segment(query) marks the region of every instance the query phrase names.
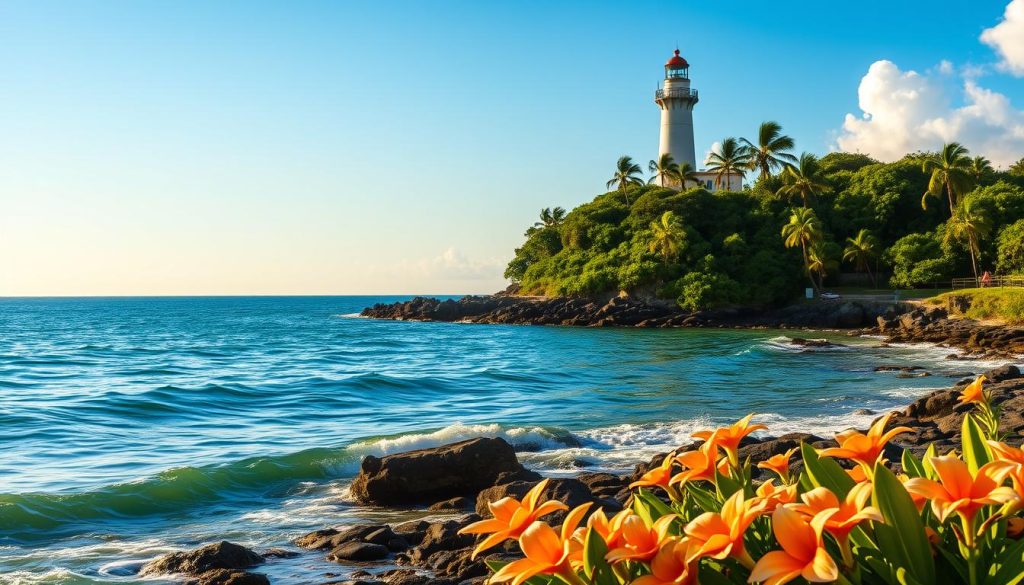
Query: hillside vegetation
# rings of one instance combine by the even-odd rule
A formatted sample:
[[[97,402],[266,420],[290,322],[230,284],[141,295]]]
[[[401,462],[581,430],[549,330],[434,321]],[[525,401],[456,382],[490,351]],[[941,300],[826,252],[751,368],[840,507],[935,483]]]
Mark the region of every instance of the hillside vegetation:
[[[726,305],[767,305],[788,302],[809,285],[817,288],[834,284],[838,271],[892,275],[887,284],[900,288],[924,287],[980,272],[1011,273],[1024,271],[1024,163],[998,172],[982,158],[969,159],[965,149],[953,143],[938,153],[915,153],[893,163],[881,163],[861,154],[833,153],[818,159],[811,155],[780,157],[773,166],[756,161],[754,149],[726,154],[728,169],[745,169],[752,184],[740,192],[711,192],[699,187],[680,192],[644,182],[630,157],[622,157],[608,186],[614,189],[566,213],[562,208],[545,209],[540,221],[528,229],[504,275],[520,285],[522,293],[552,296],[594,296],[625,291],[676,300],[681,307],[694,310]],[[650,163],[653,184],[680,174],[665,158]]]
[[[1024,288],[1006,288],[980,288],[959,290],[942,294],[927,300],[928,304],[937,305],[945,307],[953,314],[958,314],[973,319],[997,319],[1010,324],[1019,325],[1024,324]]]

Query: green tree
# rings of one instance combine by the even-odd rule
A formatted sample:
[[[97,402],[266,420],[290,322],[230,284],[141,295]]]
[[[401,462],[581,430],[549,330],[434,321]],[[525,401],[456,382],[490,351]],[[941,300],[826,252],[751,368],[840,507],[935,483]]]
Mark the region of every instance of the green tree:
[[[553,208],[542,208],[540,215],[540,221],[536,222],[533,227],[539,229],[543,228],[556,227],[564,221],[566,213],[565,209],[561,207],[555,207]]]
[[[1009,175],[1024,177],[1024,157],[1023,157],[1017,161],[1009,166],[1008,171]]]
[[[649,161],[649,171],[652,175],[647,183],[653,183],[657,181],[660,186],[665,187],[679,180],[680,166],[674,160],[670,153],[664,153],[656,160]]]
[[[615,174],[606,184],[607,188],[617,187],[622,193],[625,199],[627,205],[629,205],[628,186],[640,186],[645,183],[640,176],[642,171],[639,165],[633,162],[632,158],[628,156],[621,156],[617,161]]]
[[[677,171],[677,176],[680,182],[680,188],[685,189],[686,182],[692,182],[700,185],[700,179],[695,168],[688,162],[683,162],[679,163]]]
[[[648,247],[651,253],[657,253],[661,255],[666,266],[670,259],[678,255],[685,241],[686,233],[672,211],[665,211],[659,221],[651,222],[650,227],[652,234]]]
[[[735,138],[729,137],[724,139],[720,145],[708,155],[707,161],[708,165],[707,170],[716,174],[715,182],[716,188],[720,188],[723,180],[727,182],[731,175],[738,174],[742,177],[746,175],[743,169],[749,168],[749,155]]]
[[[1024,273],[1024,218],[1002,229],[998,238],[996,270],[1002,274],[1019,274]]]
[[[789,248],[800,247],[802,252],[805,270],[815,291],[819,288],[810,267],[811,262],[809,254],[810,249],[823,240],[823,229],[820,221],[814,211],[809,208],[803,207],[793,209],[788,223],[783,226],[781,233],[785,246]]]
[[[877,240],[871,232],[867,229],[861,229],[858,233],[856,237],[846,239],[847,244],[843,252],[843,260],[847,261],[852,263],[858,271],[866,271],[871,279],[873,284],[877,289],[877,281],[875,276],[870,267],[871,261],[878,257],[879,253]]]
[[[822,288],[824,284],[824,279],[828,276],[829,272],[838,268],[839,263],[836,259],[832,247],[820,240],[813,243],[808,250],[807,255],[807,269],[809,274],[817,275],[818,279],[818,289]]]
[[[923,209],[927,209],[927,198],[932,197],[941,198],[944,190],[947,196],[951,216],[955,214],[959,197],[968,191],[972,185],[971,160],[968,156],[969,151],[959,143],[953,142],[944,145],[940,153],[925,157],[922,163],[922,171],[931,175],[927,189],[922,197],[921,204]]]
[[[795,144],[792,138],[783,134],[781,125],[773,121],[766,121],[760,125],[756,144],[745,138],[740,139],[741,145],[748,158],[749,169],[759,171],[759,178],[763,179],[771,175],[775,170],[797,161],[796,157],[788,152],[794,148]]]
[[[817,157],[809,153],[802,153],[796,165],[788,165],[782,173],[784,184],[779,190],[777,194],[788,199],[795,195],[799,195],[805,208],[808,206],[808,201],[811,196],[830,192],[831,188],[820,179]]]
[[[970,254],[973,272],[976,279],[978,278],[977,258],[980,252],[980,241],[990,235],[992,226],[989,218],[978,210],[971,199],[966,199],[958,206],[953,215],[947,223],[945,238],[947,242],[955,240],[965,244]]]
[[[989,160],[983,156],[978,155],[972,158],[970,162],[970,174],[973,178],[975,185],[981,182],[982,178],[994,172],[994,170]]]

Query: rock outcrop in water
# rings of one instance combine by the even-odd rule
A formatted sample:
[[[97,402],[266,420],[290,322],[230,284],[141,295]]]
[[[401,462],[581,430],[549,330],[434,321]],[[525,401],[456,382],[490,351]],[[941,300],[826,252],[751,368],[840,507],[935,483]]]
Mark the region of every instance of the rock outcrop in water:
[[[500,438],[477,438],[437,448],[413,451],[383,457],[367,456],[362,460],[360,472],[351,485],[352,495],[363,503],[383,505],[410,504],[427,504],[462,496],[473,496],[482,489],[492,485],[504,474],[510,476],[527,473],[519,463],[512,446]]]
[[[949,318],[946,310],[941,308],[926,308],[922,307],[893,318],[881,316],[876,319],[876,331],[887,336],[888,342],[925,342],[966,350],[970,356],[987,359],[1013,358],[1024,353],[1024,327],[980,323],[972,319],[960,318]]]
[[[158,558],[144,565],[139,574],[145,576],[168,574],[180,574],[187,575],[186,583],[198,585],[270,585],[266,575],[245,571],[264,562],[263,556],[243,546],[225,541],[218,543],[207,545],[193,551],[172,553]]]
[[[467,296],[458,300],[417,297],[409,301],[390,304],[378,304],[363,310],[361,316],[382,319],[423,321],[604,327],[764,327],[787,328],[856,328],[874,325],[878,317],[896,318],[905,307],[900,305],[859,301],[826,301],[794,305],[778,309],[763,310],[748,308],[735,308],[696,312],[685,312],[673,303],[629,297],[614,297],[606,301],[575,297],[541,298],[494,295],[490,296]]]

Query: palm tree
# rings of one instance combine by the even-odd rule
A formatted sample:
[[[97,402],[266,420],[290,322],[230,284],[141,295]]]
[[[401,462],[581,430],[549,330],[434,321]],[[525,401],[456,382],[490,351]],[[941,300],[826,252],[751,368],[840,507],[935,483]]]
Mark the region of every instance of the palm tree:
[[[866,271],[871,279],[874,286],[877,288],[877,283],[876,276],[871,272],[870,265],[870,261],[878,256],[878,241],[868,229],[861,229],[855,238],[846,238],[847,245],[843,253],[843,260],[853,263],[858,271]]]
[[[540,215],[540,221],[534,223],[535,228],[557,227],[564,220],[566,213],[565,209],[561,207],[552,208],[542,208]]]
[[[788,163],[795,163],[798,159],[787,151],[792,150],[795,145],[794,140],[790,137],[782,134],[781,125],[773,121],[766,121],[759,126],[758,140],[756,145],[746,138],[741,138],[742,147],[746,150],[749,160],[749,169],[754,170],[760,170],[759,178],[769,177],[776,168],[784,168]]]
[[[666,187],[666,179],[671,183],[678,180],[679,170],[679,166],[674,160],[670,153],[665,153],[660,155],[658,159],[649,161],[649,170],[652,175],[648,183],[654,183],[656,180],[660,186]]]
[[[976,281],[978,277],[977,258],[980,252],[980,240],[986,237],[991,233],[992,227],[990,220],[978,209],[974,207],[972,199],[965,199],[957,208],[947,224],[944,238],[947,243],[954,240],[966,243],[971,257],[973,271]]]
[[[931,174],[928,187],[922,198],[922,208],[927,210],[927,198],[931,196],[940,198],[944,189],[948,198],[951,217],[955,214],[959,196],[966,192],[971,187],[971,161],[968,157],[968,150],[958,143],[953,142],[944,145],[940,153],[926,158],[922,164],[923,172]]]
[[[801,247],[804,261],[804,265],[813,288],[817,291],[818,287],[810,268],[809,248],[822,240],[823,235],[822,224],[812,209],[803,207],[793,209],[789,223],[783,226],[781,233],[784,240],[784,245],[788,248]]]
[[[983,156],[978,156],[972,157],[970,167],[970,173],[976,183],[981,181],[982,177],[989,173],[994,171],[990,161]]]
[[[659,221],[651,222],[652,239],[649,243],[649,250],[653,253],[657,252],[661,254],[665,263],[668,264],[670,258],[678,254],[686,237],[686,233],[672,211],[665,211]]]
[[[686,182],[689,181],[695,183],[700,184],[700,179],[695,168],[688,162],[683,162],[678,164],[677,176],[680,182],[680,188],[685,189]]]
[[[728,137],[723,140],[716,151],[714,150],[708,155],[707,162],[708,166],[707,170],[716,173],[715,183],[716,188],[720,188],[723,177],[727,182],[730,175],[739,174],[742,178],[745,174],[743,169],[749,168],[749,156],[746,151],[734,137]]]
[[[838,263],[832,255],[830,251],[822,241],[817,241],[808,249],[808,258],[807,269],[809,273],[818,275],[818,285],[819,289],[823,286],[824,280],[827,276],[829,271],[838,267]]]
[[[779,189],[778,194],[787,198],[799,194],[803,203],[803,207],[807,208],[809,197],[816,194],[823,194],[832,191],[829,186],[821,182],[818,176],[818,160],[815,155],[804,152],[795,165],[787,165],[782,174],[784,186]]]
[[[644,184],[643,180],[639,176],[642,172],[641,168],[638,164],[634,163],[632,158],[628,156],[621,156],[617,161],[615,174],[606,184],[607,188],[617,187],[621,190],[625,198],[627,206],[629,203],[627,188],[632,185],[639,186]]]

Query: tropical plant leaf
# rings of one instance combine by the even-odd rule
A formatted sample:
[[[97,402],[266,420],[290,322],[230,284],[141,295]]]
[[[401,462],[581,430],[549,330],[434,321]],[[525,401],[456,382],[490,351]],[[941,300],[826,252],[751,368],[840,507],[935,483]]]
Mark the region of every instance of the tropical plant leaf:
[[[925,469],[921,460],[916,457],[909,449],[905,449],[902,455],[901,462],[903,470],[909,477],[926,477],[927,474]]]
[[[842,500],[855,484],[854,480],[840,467],[836,461],[830,458],[820,458],[812,446],[802,442],[801,447],[801,453],[804,463],[805,471],[811,483],[816,487],[825,487],[832,491]]]
[[[972,414],[964,417],[961,437],[963,457],[972,475],[977,474],[979,468],[993,459],[990,449],[986,442],[986,436]]]
[[[667,515],[671,515],[675,513],[672,508],[652,493],[646,490],[640,489],[634,495],[634,499],[641,499],[648,510],[648,513],[652,523],[662,517]]]
[[[988,577],[985,581],[986,585],[1016,585],[1024,581],[1024,540],[1018,540],[1004,550],[998,557],[996,563],[997,568],[995,572]]]
[[[886,524],[875,524],[874,531],[880,549],[896,566],[906,568],[909,577],[920,583],[930,584],[935,582],[935,565],[922,520],[909,494],[896,476],[882,464],[877,463],[874,470],[873,504],[882,514]]]

